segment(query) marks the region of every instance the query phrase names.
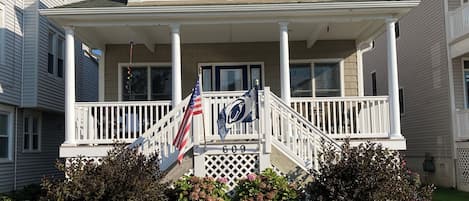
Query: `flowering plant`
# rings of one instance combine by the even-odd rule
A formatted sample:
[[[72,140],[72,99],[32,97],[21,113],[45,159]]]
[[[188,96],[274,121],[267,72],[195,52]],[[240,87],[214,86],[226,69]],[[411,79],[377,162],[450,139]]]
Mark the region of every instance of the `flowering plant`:
[[[197,200],[204,201],[202,200],[209,201],[225,201],[230,199],[226,193],[227,188],[228,188],[226,184],[227,182],[226,178],[220,178],[216,180],[211,177],[204,177],[202,178],[194,176],[184,176],[175,183],[174,187],[175,195],[178,197],[173,199],[180,201],[190,201]]]
[[[282,200],[297,200],[301,197],[298,191],[297,193],[297,187],[293,184],[289,183],[286,178],[281,176],[277,174],[271,169],[267,169],[259,175],[253,174],[248,174],[246,178],[239,181],[237,186],[234,190],[234,200],[249,201],[260,201],[267,200],[271,201]]]

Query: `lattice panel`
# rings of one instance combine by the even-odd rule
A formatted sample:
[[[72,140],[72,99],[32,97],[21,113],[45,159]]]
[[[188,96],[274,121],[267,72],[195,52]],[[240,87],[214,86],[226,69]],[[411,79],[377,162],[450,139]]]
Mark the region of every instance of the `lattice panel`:
[[[259,159],[258,154],[218,154],[216,155],[205,155],[205,168],[206,172],[205,175],[215,178],[226,178],[228,181],[228,185],[230,190],[234,188],[236,181],[246,176],[250,173],[259,173]]]
[[[460,184],[469,185],[469,148],[457,148],[458,160],[458,175]]]
[[[82,163],[93,163],[99,165],[102,163],[102,157],[82,157],[81,160]],[[72,157],[74,158],[67,158],[65,164],[68,167],[70,167],[70,165],[79,163],[80,162],[80,158],[76,157]]]

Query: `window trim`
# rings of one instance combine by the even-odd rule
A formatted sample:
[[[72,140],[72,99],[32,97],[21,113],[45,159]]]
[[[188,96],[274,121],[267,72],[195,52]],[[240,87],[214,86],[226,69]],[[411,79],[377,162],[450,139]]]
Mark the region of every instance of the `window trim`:
[[[402,112],[400,109],[400,116],[405,116],[406,112],[405,103],[405,91],[404,87],[399,87],[398,92],[398,97],[400,100],[401,96],[400,91],[402,91],[402,105],[399,99],[399,110],[402,106]]]
[[[371,89],[372,96],[377,96],[378,94],[377,78],[377,74],[376,70],[372,70],[374,71],[371,71],[370,76],[371,74],[371,83],[372,91]],[[374,81],[373,79],[373,74],[375,79]],[[376,93],[376,94],[374,93],[375,91]]]
[[[312,87],[312,96],[310,97],[316,97],[316,93],[315,78],[314,73],[315,67],[315,63],[331,63],[335,62],[339,63],[339,69],[340,89],[340,96],[338,97],[345,97],[345,82],[344,78],[345,78],[344,74],[344,70],[345,60],[342,58],[321,58],[317,59],[298,59],[290,60],[290,64],[288,65],[294,64],[309,63],[311,66]],[[297,98],[295,97],[291,96],[293,97],[291,98]]]
[[[260,65],[261,75],[260,87],[264,87],[265,86],[264,67],[264,62],[258,61],[254,61],[252,62],[214,62],[198,63],[198,69],[203,69],[203,67],[206,67],[211,66],[211,85],[212,91],[217,91],[216,89],[216,85],[217,85],[215,77],[216,77],[216,67],[231,66],[237,66],[246,65],[247,78],[247,87],[249,90],[252,86],[251,85],[251,66],[256,65]],[[201,80],[201,84],[203,87],[203,80]],[[207,69],[209,68],[204,68]]]
[[[22,147],[22,152],[25,153],[40,153],[42,150],[42,113],[40,112],[29,111],[25,111],[23,117],[23,133],[22,138],[23,136]],[[38,123],[37,127],[38,135],[38,149],[33,149],[33,136],[32,131],[33,123],[32,119],[37,117]],[[30,131],[29,134],[29,145],[30,145],[29,149],[25,149],[24,144],[24,139],[25,135],[24,128],[24,121],[26,118],[30,118],[28,127],[29,126],[28,130]]]
[[[462,75],[463,92],[464,101],[463,106],[464,109],[469,109],[469,102],[468,104],[469,98],[468,99],[469,94],[467,92],[468,89],[467,88],[465,80],[465,73],[466,71],[469,72],[469,68],[466,70],[464,66],[464,61],[469,61],[469,57],[464,57],[462,58],[461,59],[461,67]]]
[[[10,106],[2,105],[0,105],[0,113],[5,114],[8,116],[8,141],[8,157],[6,158],[0,158],[0,163],[9,163],[13,161],[14,143],[14,134],[13,136],[14,128],[14,108]]]
[[[48,29],[48,34],[52,34],[53,35],[52,48],[54,58],[53,59],[53,71],[52,73],[47,70],[49,69],[46,69],[47,74],[52,77],[59,80],[64,80],[65,72],[65,37],[62,31],[51,24],[49,24]],[[59,56],[58,49],[58,42],[59,38],[63,40],[63,44],[62,51],[64,66],[63,72],[63,76],[61,77],[58,76],[58,54]],[[48,50],[47,53],[49,53]],[[49,45],[48,48],[49,50]]]
[[[155,62],[145,63],[141,62],[143,63],[132,63],[132,66],[139,67],[146,67],[147,69],[147,92],[148,96],[146,101],[151,101],[151,67],[170,67],[170,68],[172,72],[172,66],[170,62]],[[128,68],[126,67],[130,65],[130,63],[118,63],[118,101],[123,101],[123,93],[122,89],[123,85],[122,72],[122,68]]]

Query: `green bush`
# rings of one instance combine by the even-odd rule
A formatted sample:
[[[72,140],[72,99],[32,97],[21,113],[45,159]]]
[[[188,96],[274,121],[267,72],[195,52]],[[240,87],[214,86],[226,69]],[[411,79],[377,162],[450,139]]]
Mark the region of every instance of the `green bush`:
[[[226,183],[226,179],[220,179],[216,180],[210,177],[205,177],[201,178],[194,176],[184,176],[174,183],[174,190],[172,194],[173,195],[171,200],[186,201],[194,201],[198,200],[203,201],[221,201],[230,200],[226,193],[227,187]]]
[[[319,161],[320,172],[312,172],[313,180],[306,188],[307,193],[311,196],[310,200],[334,201],[341,200],[351,200],[372,201],[376,200],[399,201],[422,201],[431,200],[432,193],[434,189],[433,185],[427,186],[421,185],[418,175],[411,172],[407,167],[405,162],[397,151],[392,151],[385,149],[381,145],[367,142],[356,147],[350,147],[349,139],[342,147],[340,152],[326,147],[326,152],[322,154],[323,160]]]
[[[132,149],[128,149],[123,145],[116,145],[115,148],[108,152],[108,155],[102,159],[102,163],[99,165],[81,158],[76,162],[66,166],[64,163],[58,162],[57,165],[58,169],[66,175],[66,179],[60,178],[43,178],[42,187],[46,193],[41,200],[60,200],[64,201],[81,200],[93,200],[97,201],[106,200],[137,200],[141,201],[148,200],[168,200],[166,193],[168,184],[161,182],[163,175],[159,167],[158,157],[155,155],[147,157]]]
[[[259,175],[254,174],[250,174],[244,179],[240,180],[234,190],[234,200],[248,201],[261,200],[269,200],[273,201],[280,200],[300,200],[300,194],[297,187],[293,184],[289,183],[286,178],[277,174],[271,169],[266,169]]]

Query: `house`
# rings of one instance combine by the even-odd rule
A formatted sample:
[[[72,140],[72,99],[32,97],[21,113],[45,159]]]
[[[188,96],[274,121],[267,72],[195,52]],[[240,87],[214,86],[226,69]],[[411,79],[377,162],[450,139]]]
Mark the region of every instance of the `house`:
[[[44,175],[50,175],[57,174],[54,164],[59,155],[58,149],[64,138],[64,70],[64,36],[62,28],[56,26],[44,17],[39,15],[38,9],[60,5],[60,3],[52,1],[2,1],[0,3],[0,192],[6,192],[17,189],[32,183],[39,183]],[[77,90],[77,100],[90,101],[97,101],[97,89],[93,89],[97,84],[97,59],[77,40],[75,44],[76,53]],[[91,76],[95,70],[95,77]]]
[[[202,83],[204,115],[195,117],[187,150],[184,171],[191,169],[199,176],[228,177],[230,181],[249,173],[272,167],[287,173],[295,169],[317,168],[318,156],[324,146],[337,146],[347,137],[351,137],[354,144],[369,140],[381,143],[392,149],[406,149],[405,139],[400,130],[396,50],[394,23],[417,5],[420,1],[387,1],[353,0],[337,1],[307,0],[302,2],[287,0],[245,0],[223,1],[195,0],[191,1],[107,0],[85,0],[57,7],[39,10],[41,14],[65,29],[66,59],[73,59],[74,40],[78,38],[93,48],[101,50],[104,57],[99,64],[99,102],[85,103],[75,101],[73,71],[66,71],[65,141],[60,148],[60,157],[73,158],[80,155],[99,160],[115,141],[134,143],[146,154],[158,151],[164,169],[175,171],[174,176],[180,175],[182,168],[173,168],[178,151],[172,143],[182,119],[189,95],[199,74]],[[385,32],[390,36],[387,45],[390,74],[390,96],[363,96],[362,51],[379,35]],[[218,114],[226,105],[256,84],[260,84],[258,118],[255,122],[234,124],[225,142],[220,141],[216,127]],[[73,63],[66,63],[66,69],[73,69]]]
[[[398,22],[399,30],[397,40],[399,78],[399,86],[401,97],[401,111],[402,131],[405,135],[407,140],[407,149],[405,153],[410,167],[419,172],[425,180],[441,186],[456,187],[461,190],[469,191],[469,143],[468,116],[467,109],[469,105],[468,98],[469,62],[466,62],[469,49],[468,42],[468,17],[469,5],[466,0],[427,1],[423,0],[421,4]],[[383,95],[387,94],[385,77],[387,76],[386,63],[386,41],[385,36],[380,36],[375,40],[373,49],[364,54],[364,79],[366,95]]]

